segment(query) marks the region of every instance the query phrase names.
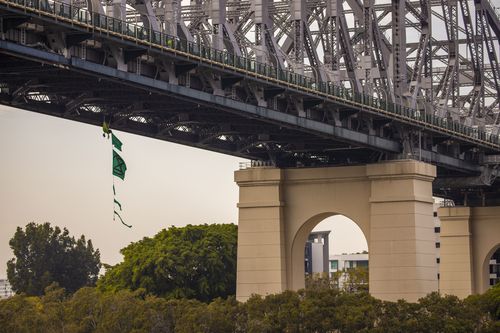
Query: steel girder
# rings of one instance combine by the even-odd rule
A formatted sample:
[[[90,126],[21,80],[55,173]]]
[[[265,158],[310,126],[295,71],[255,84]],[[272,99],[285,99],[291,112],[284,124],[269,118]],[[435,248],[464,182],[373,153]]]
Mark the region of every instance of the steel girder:
[[[360,91],[393,101],[398,101],[425,111],[458,119],[466,124],[491,127],[493,131],[498,131],[500,108],[499,99],[494,97],[498,92],[499,69],[498,64],[500,24],[497,14],[488,0],[345,0],[289,0],[279,1],[263,0],[239,1],[217,0],[193,0],[189,2],[178,0],[106,0],[80,0],[72,2],[87,8],[142,24],[155,30],[164,31],[188,40],[193,40],[270,63],[282,68],[287,68],[322,81],[331,80]],[[111,51],[119,63],[119,52]]]
[[[151,30],[168,32],[182,39],[195,41],[272,64],[276,67],[300,72],[319,81],[331,80],[338,84],[390,101],[396,100],[430,114],[441,114],[494,131],[498,120],[498,28],[484,0],[474,2],[476,18],[468,27],[463,25],[464,14],[460,15],[457,1],[410,1],[394,0],[395,10],[390,2],[349,0],[307,1],[294,1],[296,16],[289,10],[291,3],[260,0],[250,2],[210,1],[194,1],[187,5],[173,0],[130,2],[118,1],[99,3],[94,1],[72,3],[83,7],[138,23]],[[127,94],[121,94],[110,87],[102,87],[102,94],[92,89],[80,91],[74,86],[39,80],[36,67],[22,66],[17,73],[33,70],[38,79],[19,82],[13,78],[5,82],[3,101],[8,104],[33,109],[39,108],[63,117],[74,118],[83,113],[88,115],[93,123],[102,114],[116,114],[119,124],[129,131],[162,138],[248,158],[273,159],[282,163],[325,164],[360,163],[386,158],[395,152],[391,145],[399,145],[401,155],[416,157],[416,147],[421,147],[421,157],[441,163],[443,172],[480,173],[482,167],[475,169],[484,153],[473,146],[456,143],[448,137],[438,135],[419,137],[420,133],[410,127],[363,114],[352,109],[324,104],[321,100],[270,87],[184,61],[154,57],[144,49],[101,40],[86,32],[68,33],[61,29],[30,22],[19,16],[2,15],[2,38],[57,53],[66,58],[74,56],[110,67],[157,79],[175,86],[191,88],[212,95],[271,110],[282,110],[297,125],[307,118],[313,132],[319,129],[311,120],[332,125],[327,130],[337,136],[336,144],[321,136],[306,137],[290,129],[279,136],[273,134],[275,127],[227,126],[242,120],[238,118],[217,118],[214,107],[204,109],[210,116],[199,118],[182,111],[189,105],[161,102],[172,112],[163,115],[160,107],[134,103]],[[463,52],[467,40],[475,41],[479,52]],[[438,35],[439,24],[429,24],[436,17],[446,34]],[[397,21],[398,29],[393,29],[389,23]]]

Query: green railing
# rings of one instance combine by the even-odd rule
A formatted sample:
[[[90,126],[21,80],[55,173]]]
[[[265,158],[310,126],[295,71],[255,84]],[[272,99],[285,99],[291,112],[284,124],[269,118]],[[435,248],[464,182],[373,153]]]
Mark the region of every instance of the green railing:
[[[330,81],[326,82],[318,82],[313,79],[287,70],[283,70],[251,59],[178,38],[161,32],[154,31],[143,26],[127,22],[102,14],[91,12],[86,9],[57,1],[49,0],[0,0],[0,2],[20,7],[42,15],[50,16],[57,20],[64,20],[83,25],[99,32],[131,39],[135,42],[144,44],[148,46],[183,54],[188,57],[194,58],[247,74],[255,76],[300,90],[336,100],[345,104],[366,108],[370,111],[375,112],[421,126],[448,133],[474,142],[481,143],[496,149],[500,149],[500,137],[476,128],[464,125],[456,121],[426,113],[348,89],[334,84]]]

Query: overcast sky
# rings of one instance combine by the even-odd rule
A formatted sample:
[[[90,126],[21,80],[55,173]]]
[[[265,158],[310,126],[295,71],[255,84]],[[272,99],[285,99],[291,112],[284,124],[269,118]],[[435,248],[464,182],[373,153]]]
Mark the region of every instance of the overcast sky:
[[[13,255],[8,243],[17,226],[23,226],[32,221],[39,223],[46,222],[63,227],[67,227],[72,235],[78,236],[82,234],[91,239],[95,247],[100,249],[102,262],[114,264],[121,260],[120,249],[132,242],[154,234],[170,225],[181,226],[188,224],[215,223],[237,223],[237,211],[238,189],[233,180],[233,173],[243,159],[116,131],[123,144],[123,157],[128,167],[125,181],[115,180],[117,196],[124,209],[123,216],[126,222],[134,226],[130,229],[113,220],[113,207],[110,142],[102,137],[100,128],[93,126],[21,110],[0,106],[0,278],[6,276],[6,263]],[[356,252],[367,249],[366,242],[359,228],[351,221],[343,217],[333,217],[325,221],[315,229],[333,230],[330,253]]]

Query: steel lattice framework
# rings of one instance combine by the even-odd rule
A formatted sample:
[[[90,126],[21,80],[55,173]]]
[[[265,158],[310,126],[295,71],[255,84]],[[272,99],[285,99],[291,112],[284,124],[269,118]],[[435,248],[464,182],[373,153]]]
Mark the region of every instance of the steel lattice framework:
[[[500,25],[499,12],[489,0],[421,0],[417,1],[395,0],[310,0],[270,1],[266,0],[238,1],[214,0],[207,1],[151,0],[128,1],[66,0],[63,2],[104,14],[185,39],[284,68],[323,81],[332,81],[355,90],[420,109],[457,119],[469,125],[490,126],[496,132],[500,121],[500,82],[499,53]],[[124,63],[125,59],[117,57],[116,61]]]
[[[500,72],[499,61],[500,19],[493,3],[488,0],[380,0],[301,0],[279,1],[260,0],[242,1],[212,0],[178,1],[122,0],[0,0],[0,103],[94,124],[110,118],[117,129],[252,159],[269,160],[280,166],[357,164],[397,158],[418,158],[438,165],[439,179],[435,183],[435,194],[461,201],[473,200],[480,204],[491,198],[500,202],[500,192],[495,184],[500,162]]]
[[[498,11],[489,0],[422,0],[416,1],[394,0],[300,0],[278,1],[261,0],[243,1],[212,0],[208,1],[150,1],[146,0],[134,1],[117,0],[104,2],[74,0],[74,4],[185,39],[284,68],[319,80],[337,82],[352,89],[456,119],[470,125],[489,126],[495,131],[500,123],[500,85],[499,53],[500,23]]]

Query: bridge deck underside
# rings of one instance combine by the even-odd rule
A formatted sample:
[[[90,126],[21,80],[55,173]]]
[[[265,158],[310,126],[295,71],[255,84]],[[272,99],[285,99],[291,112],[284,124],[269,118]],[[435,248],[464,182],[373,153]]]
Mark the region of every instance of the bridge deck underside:
[[[122,81],[58,67],[6,54],[0,52],[0,84],[8,87],[13,91],[27,89],[38,92],[30,98],[17,98],[9,94],[0,94],[0,103],[18,108],[85,123],[100,126],[103,120],[112,120],[112,128],[126,132],[250,159],[269,159],[269,145],[277,145],[276,154],[283,166],[292,166],[292,161],[295,165],[312,166],[308,154],[325,156],[325,165],[352,165],[376,162],[380,156],[380,151],[368,148],[359,147],[331,138],[324,138],[300,129],[283,126],[263,119],[257,119],[220,109],[218,106],[206,105],[170,94],[157,92]],[[465,192],[470,192],[469,201],[480,203],[481,198],[476,190],[464,189],[459,191],[451,185],[449,189],[438,187],[434,188],[435,195],[452,198],[459,204]],[[438,166],[438,177],[450,179],[467,174]],[[496,185],[481,191],[487,194],[488,202],[500,202],[500,194]],[[71,103],[83,96],[92,104],[92,108],[71,109]],[[42,96],[57,96],[55,99],[43,100]],[[149,117],[144,119],[142,110],[148,110]],[[262,133],[273,133],[269,136],[262,138]],[[112,117],[118,110],[121,117]],[[289,158],[284,154],[285,150],[289,150]],[[296,157],[303,153],[302,161]],[[27,81],[26,77],[34,78]]]
[[[137,87],[132,83],[57,67],[49,64],[42,65],[38,62],[0,53],[0,84],[8,86],[12,92],[24,89],[37,92],[28,98],[17,98],[7,94],[1,94],[0,99],[1,104],[100,126],[105,119],[112,122],[113,128],[127,132],[219,152],[249,159],[269,160],[269,146],[276,146],[276,151],[282,166],[292,166],[292,157],[288,162],[286,152],[293,156],[293,162],[310,166],[308,155],[321,155],[328,159],[325,163],[332,164],[372,163],[378,160],[380,152],[371,148],[356,147],[351,144],[314,134],[262,118],[258,119],[238,114],[238,110],[222,110],[216,105],[202,104],[198,101],[151,90],[146,87]],[[93,107],[71,109],[71,103],[83,97]],[[303,162],[297,156],[303,153]]]
[[[111,121],[113,129],[250,159],[270,160],[278,167],[366,164],[388,159],[407,158],[420,158],[438,166],[438,179],[434,191],[435,195],[451,198],[460,203],[468,195],[468,203],[500,202],[500,193],[498,183],[488,187],[477,185],[477,178],[482,169],[478,163],[479,152],[473,142],[462,141],[428,128],[342,104],[323,100],[252,78],[225,72],[220,68],[207,66],[197,62],[156,53],[146,48],[58,22],[52,22],[5,8],[0,14],[3,22],[15,22],[9,36],[15,36],[16,24],[30,23],[43,28],[43,32],[31,31],[30,38],[38,42],[31,44],[14,39],[0,40],[0,103],[19,108],[100,126],[104,120]],[[89,49],[94,59],[74,55],[79,43],[69,47],[70,54],[63,55],[50,47],[47,34],[55,31],[63,36],[93,40],[95,46]],[[183,75],[179,75],[179,82],[171,83],[157,72],[151,70],[152,62],[167,61],[181,73],[190,72],[190,82],[181,82]],[[258,85],[275,97],[275,107],[258,105],[251,91]],[[127,70],[118,70],[110,55],[110,48],[119,48],[130,56]],[[203,81],[208,74],[230,83],[219,95]],[[412,133],[414,148],[416,140],[422,143],[415,155],[408,156],[404,149],[404,133]],[[148,65],[138,68],[131,65],[143,56],[148,59]],[[300,99],[304,110],[293,109],[295,99]],[[495,154],[496,150],[482,147],[482,153]]]

